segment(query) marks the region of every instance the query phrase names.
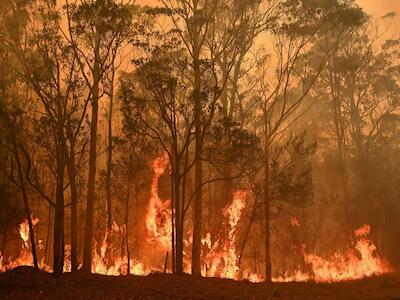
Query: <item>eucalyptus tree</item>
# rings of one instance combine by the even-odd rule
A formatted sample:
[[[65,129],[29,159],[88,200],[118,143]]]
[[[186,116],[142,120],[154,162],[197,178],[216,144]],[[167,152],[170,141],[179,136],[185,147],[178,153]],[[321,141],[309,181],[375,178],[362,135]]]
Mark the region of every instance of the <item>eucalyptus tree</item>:
[[[237,58],[247,47],[243,45],[243,39],[247,34],[254,35],[251,30],[256,31],[263,27],[271,9],[271,5],[274,1],[263,1],[263,11],[259,2],[231,1],[171,0],[162,0],[167,15],[171,18],[173,28],[178,34],[189,57],[191,71],[190,79],[192,87],[191,98],[194,104],[193,108],[195,133],[194,150],[195,163],[194,170],[194,204],[192,256],[192,274],[200,274],[201,268],[200,256],[201,252],[202,218],[203,195],[202,191],[203,185],[203,156],[205,141],[213,121],[219,101],[229,78],[233,67],[237,62]],[[259,14],[253,13],[258,9],[264,12]],[[249,29],[249,24],[253,25],[253,29]]]
[[[90,137],[89,156],[89,170],[87,190],[86,216],[85,221],[85,236],[83,268],[86,272],[90,272],[92,263],[93,218],[94,208],[97,159],[98,122],[99,120],[99,103],[106,91],[104,84],[105,78],[115,62],[116,55],[120,51],[123,44],[127,39],[129,35],[132,23],[133,11],[133,5],[121,3],[113,0],[86,0],[78,2],[70,3],[67,0],[64,9],[68,24],[68,30],[63,34],[68,41],[70,46],[75,55],[80,72],[87,86],[91,105]]]
[[[23,33],[23,39],[19,38],[13,31],[9,31],[5,39],[7,45],[14,55],[19,65],[18,76],[27,86],[31,100],[37,102],[37,110],[30,118],[36,119],[30,126],[36,137],[33,142],[40,151],[35,151],[31,147],[21,146],[21,150],[28,166],[26,172],[26,179],[30,186],[39,192],[43,198],[55,207],[54,230],[54,260],[53,264],[54,274],[58,275],[63,272],[65,243],[64,234],[64,210],[65,170],[67,159],[67,147],[65,130],[67,123],[79,109],[78,100],[81,94],[81,81],[77,75],[76,62],[74,54],[65,42],[60,32],[59,14],[55,3],[44,0],[33,3],[28,3],[25,7],[26,22]],[[56,187],[55,200],[45,192],[45,188],[38,183],[37,169],[32,158],[39,153],[43,153],[49,157],[48,170],[54,177]],[[19,3],[12,3],[12,9],[16,12],[19,8]],[[16,22],[16,26],[21,28],[24,24]],[[32,181],[31,174],[32,170],[35,177]]]
[[[134,73],[123,79],[122,92],[124,118],[129,130],[156,140],[160,143],[163,150],[168,156],[172,170],[171,179],[172,211],[172,272],[183,273],[183,256],[184,222],[188,204],[186,198],[185,185],[186,176],[193,163],[189,158],[189,147],[193,138],[193,131],[194,125],[192,104],[188,101],[190,84],[188,80],[188,58],[179,41],[176,37],[176,33],[170,32],[163,36],[163,42],[156,38],[152,38],[153,42],[146,43],[146,59],[137,60],[137,68]],[[158,36],[158,32],[153,32],[152,35]]]
[[[347,229],[351,229],[352,222],[349,217],[354,214],[356,206],[358,212],[357,217],[374,224],[376,218],[370,218],[376,213],[371,213],[371,206],[374,206],[373,212],[386,201],[378,191],[382,183],[378,183],[375,175],[379,173],[381,157],[375,145],[387,134],[387,122],[395,120],[399,110],[398,93],[399,89],[397,72],[399,65],[398,57],[399,41],[394,39],[386,40],[381,36],[379,28],[374,27],[371,20],[360,27],[350,31],[338,50],[328,61],[317,86],[322,91],[329,93],[329,97],[324,97],[328,102],[330,110],[329,128],[336,141],[336,149],[340,171],[344,203],[344,219]],[[330,38],[329,34],[319,41],[317,47],[324,47]],[[348,187],[351,183],[355,188],[350,191]],[[376,204],[381,201],[381,205]]]
[[[270,252],[271,244],[270,222],[271,190],[271,150],[274,142],[281,137],[287,129],[307,111],[306,99],[320,74],[328,57],[336,50],[343,37],[339,35],[330,45],[316,62],[310,61],[310,49],[319,35],[339,25],[352,26],[358,26],[364,18],[363,12],[351,1],[342,2],[338,1],[327,1],[315,2],[303,0],[297,1],[281,1],[279,5],[279,17],[270,32],[273,43],[273,53],[270,59],[265,60],[258,66],[258,93],[257,97],[259,101],[263,126],[264,154],[264,172],[263,176],[265,244],[265,281],[271,281],[272,275],[271,256]]]

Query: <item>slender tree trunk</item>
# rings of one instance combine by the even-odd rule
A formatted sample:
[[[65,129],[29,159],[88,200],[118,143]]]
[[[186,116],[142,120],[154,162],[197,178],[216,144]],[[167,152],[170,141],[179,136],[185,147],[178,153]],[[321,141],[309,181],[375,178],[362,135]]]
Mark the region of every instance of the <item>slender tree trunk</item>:
[[[64,254],[65,250],[64,248],[65,244],[64,237],[64,175],[65,167],[66,147],[64,133],[64,128],[61,116],[60,116],[58,127],[58,136],[59,140],[56,146],[57,168],[57,175],[56,198],[55,209],[54,228],[53,269],[53,275],[58,276],[62,274],[64,265]],[[58,110],[61,112],[61,109]]]
[[[39,269],[36,250],[35,236],[34,231],[32,220],[31,213],[29,206],[29,202],[28,197],[26,190],[24,178],[20,159],[16,145],[14,143],[14,149],[16,161],[17,162],[18,174],[19,181],[24,203],[24,208],[26,216],[28,221],[29,229],[29,233],[31,244],[31,248],[33,260],[33,262],[35,270]]]
[[[91,124],[90,139],[89,162],[89,172],[88,181],[87,202],[86,208],[85,229],[84,252],[83,266],[83,270],[88,273],[91,273],[92,257],[93,223],[94,208],[95,188],[96,172],[97,150],[98,113],[99,90],[100,74],[100,68],[98,60],[99,58],[99,50],[97,46],[96,51],[93,75],[94,81],[93,92],[91,103],[92,111]]]
[[[176,231],[176,255],[175,259],[176,267],[176,274],[183,274],[183,219],[182,212],[183,208],[181,204],[180,195],[180,160],[175,157],[174,162],[175,165],[173,177],[174,177],[173,183],[175,208],[176,224],[175,223]]]
[[[48,222],[46,239],[45,254],[45,261],[47,264],[50,260],[50,253],[51,237],[51,224],[53,223],[52,220],[52,206],[53,205],[49,204],[48,217]]]
[[[172,260],[172,273],[176,273],[176,225],[177,223],[175,209],[175,199],[174,192],[175,194],[174,183],[175,179],[173,175],[171,177],[171,224],[172,228],[171,229],[172,235],[171,240]],[[172,166],[172,174],[175,174],[174,163]]]
[[[63,271],[64,259],[64,224],[63,226],[64,220],[64,205],[63,192],[64,188],[63,183],[63,178],[58,178],[57,181],[56,204],[55,210],[54,225],[53,244],[54,242],[53,255],[53,271],[54,269],[53,275],[57,276],[61,275]]]
[[[268,120],[267,113],[265,110],[265,124],[264,129],[265,133],[264,140],[264,152],[265,156],[264,169],[264,201],[265,223],[265,282],[271,282],[272,278],[272,270],[271,261],[270,246],[271,248],[270,241],[270,183],[269,179],[270,167],[270,146],[268,132]]]
[[[112,118],[113,112],[114,90],[114,69],[113,67],[111,78],[111,85],[109,99],[108,123],[108,142],[107,161],[106,182],[106,186],[107,208],[107,228],[109,232],[111,232],[112,226],[112,209],[111,188],[111,184],[112,162],[113,143],[112,128]]]
[[[125,242],[127,257],[127,275],[131,274],[130,273],[130,258],[129,239],[129,211],[130,193],[130,183],[128,183],[128,194],[126,199],[125,208],[125,224],[126,228],[125,233]]]
[[[200,260],[201,250],[202,218],[202,178],[203,174],[202,165],[202,152],[203,148],[202,133],[202,122],[201,117],[202,113],[202,109],[200,91],[201,86],[200,83],[200,63],[198,50],[194,54],[194,80],[195,122],[195,194],[194,217],[192,252],[192,274],[197,275],[201,275],[201,264]]]
[[[77,212],[78,190],[77,191],[76,178],[75,155],[75,149],[73,142],[71,142],[70,152],[69,156],[67,160],[67,167],[69,179],[71,195],[71,272],[74,272],[78,270],[78,228],[77,221],[78,223]]]

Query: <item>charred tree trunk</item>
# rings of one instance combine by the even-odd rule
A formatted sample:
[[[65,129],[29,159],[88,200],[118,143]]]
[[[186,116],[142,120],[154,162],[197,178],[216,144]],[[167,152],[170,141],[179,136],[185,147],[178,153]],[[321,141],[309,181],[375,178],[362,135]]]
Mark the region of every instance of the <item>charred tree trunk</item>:
[[[66,143],[64,133],[64,125],[62,117],[62,110],[60,101],[57,102],[59,114],[58,124],[58,139],[56,147],[56,162],[57,174],[56,197],[55,209],[54,228],[54,234],[53,263],[53,275],[58,276],[62,274],[64,265],[64,248],[65,244],[64,237],[64,173],[65,169],[66,147]]]
[[[202,165],[202,152],[203,148],[202,127],[202,108],[200,90],[201,86],[200,82],[201,78],[199,57],[200,55],[199,50],[195,47],[196,52],[194,54],[194,93],[193,93],[195,105],[195,145],[195,196],[194,215],[192,259],[192,274],[197,275],[201,275],[201,261],[200,263],[201,247],[202,221],[202,178],[203,174]]]
[[[107,228],[109,232],[111,232],[112,226],[112,209],[111,188],[111,184],[112,162],[113,143],[112,128],[112,119],[113,111],[114,93],[113,88],[114,90],[114,73],[115,75],[114,68],[112,68],[111,83],[109,98],[108,124],[108,139],[107,160],[106,183],[107,210]]]
[[[264,244],[265,250],[265,282],[271,282],[272,278],[271,253],[270,252],[270,218],[270,179],[269,181],[270,173],[270,142],[268,132],[268,120],[267,113],[265,110],[264,115],[265,113],[264,144],[264,152],[265,156],[264,169],[264,196],[265,230],[265,246]]]
[[[172,260],[172,273],[176,273],[176,224],[175,203],[175,199],[174,195],[175,191],[174,186],[174,176],[171,176],[171,227],[171,231],[172,235],[171,240]],[[172,173],[173,175],[175,171],[174,168],[174,164],[172,167]]]
[[[95,190],[96,173],[97,155],[97,142],[98,120],[98,106],[99,96],[100,72],[99,57],[100,59],[99,48],[99,37],[97,37],[95,53],[95,59],[93,73],[94,85],[93,85],[91,102],[92,112],[91,120],[90,139],[89,162],[89,172],[88,181],[87,202],[86,209],[85,228],[84,253],[83,266],[83,270],[88,273],[91,273],[92,257],[93,223]]]
[[[76,177],[75,154],[75,149],[74,144],[75,143],[71,142],[69,157],[67,159],[67,168],[70,187],[71,195],[71,272],[74,272],[78,270],[78,234],[77,215],[77,211],[78,191],[76,181]]]
[[[175,221],[176,241],[175,239],[176,247],[176,257],[175,255],[176,273],[181,275],[183,272],[183,215],[182,213],[183,209],[180,197],[180,161],[174,153],[175,158],[174,159],[174,173],[172,174],[173,178],[173,197],[175,205]]]
[[[50,261],[50,254],[51,236],[51,224],[53,223],[52,220],[52,206],[53,205],[49,204],[48,217],[48,222],[46,239],[45,254],[45,261],[46,263]]]
[[[14,144],[15,159],[16,159],[18,171],[18,177],[19,179],[21,192],[23,197],[25,213],[28,221],[29,228],[29,232],[31,244],[31,248],[33,260],[33,262],[35,270],[39,270],[36,249],[35,237],[32,220],[31,216],[31,212],[29,207],[29,203],[28,196],[26,190],[24,178],[22,168],[21,162],[16,145]]]
[[[53,253],[53,275],[57,276],[61,275],[63,271],[64,261],[64,194],[63,196],[64,187],[63,185],[64,181],[62,177],[57,179],[56,203],[55,207],[54,228],[53,240],[54,244]],[[58,166],[58,173],[59,177],[61,174],[61,166]],[[60,164],[60,162],[57,163]]]
[[[126,225],[125,234],[125,243],[127,258],[127,275],[131,274],[130,273],[130,258],[129,239],[129,213],[130,193],[130,181],[128,184],[128,193],[125,205],[125,227]]]

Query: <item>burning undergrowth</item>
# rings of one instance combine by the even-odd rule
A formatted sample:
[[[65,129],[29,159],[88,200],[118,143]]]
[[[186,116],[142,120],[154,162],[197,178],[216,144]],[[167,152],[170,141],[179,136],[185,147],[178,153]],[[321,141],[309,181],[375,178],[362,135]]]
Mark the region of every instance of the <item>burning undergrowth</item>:
[[[94,242],[92,272],[105,275],[146,275],[152,272],[169,272],[168,255],[171,250],[172,227],[171,200],[161,200],[158,193],[158,186],[159,178],[168,169],[168,159],[165,155],[153,161],[152,166],[154,173],[151,183],[151,189],[145,219],[145,239],[147,244],[146,255],[142,258],[129,256],[121,250],[121,246],[109,239],[109,235],[118,238],[115,240],[123,241],[126,234],[126,227],[113,222],[112,231],[106,231],[100,243]],[[309,251],[306,244],[301,245],[302,265],[292,271],[286,271],[272,279],[276,282],[303,282],[307,281],[326,282],[335,282],[358,279],[387,273],[392,271],[390,264],[378,254],[375,244],[370,237],[371,229],[370,225],[364,225],[354,231],[353,240],[345,251],[336,251],[333,256],[325,257]],[[216,277],[255,282],[261,282],[265,278],[241,262],[239,247],[239,225],[249,201],[245,191],[236,191],[231,203],[225,207],[223,214],[226,228],[224,236],[214,239],[210,232],[205,233],[202,239],[202,255],[203,259],[202,272],[203,277]],[[19,227],[19,233],[22,240],[19,257],[6,259],[0,254],[0,271],[4,272],[20,266],[33,266],[29,242],[29,232],[28,221],[24,220]],[[69,272],[71,268],[70,257],[70,245],[65,246],[65,262],[64,271]],[[188,230],[185,237],[185,248],[191,248],[191,231]],[[190,265],[190,258],[187,251],[184,258],[185,270],[189,273]],[[290,223],[292,227],[301,228],[301,222],[296,218],[291,218]],[[42,258],[40,268],[46,271],[52,271]],[[39,218],[33,218],[33,226],[39,222]]]

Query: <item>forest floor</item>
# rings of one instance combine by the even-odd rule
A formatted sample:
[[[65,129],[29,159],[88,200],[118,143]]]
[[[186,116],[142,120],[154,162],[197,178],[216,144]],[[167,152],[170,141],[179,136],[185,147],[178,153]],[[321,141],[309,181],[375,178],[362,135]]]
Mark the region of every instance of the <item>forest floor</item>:
[[[20,267],[0,275],[0,299],[106,299],[272,299],[276,300],[291,299],[301,300],[306,299],[338,299],[342,300],[359,299],[395,299],[400,300],[400,276],[397,274],[354,281],[331,284],[301,283],[290,283],[254,284],[244,281],[239,282],[225,279],[193,277],[189,275],[153,274],[146,276],[123,276],[117,277],[97,275],[87,275],[79,272],[75,274],[65,274],[57,279],[53,278],[51,274],[43,272],[35,272],[31,267]]]

